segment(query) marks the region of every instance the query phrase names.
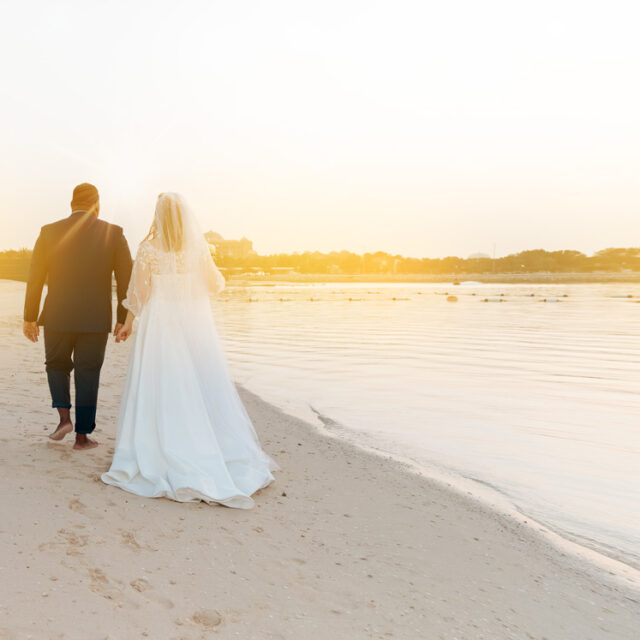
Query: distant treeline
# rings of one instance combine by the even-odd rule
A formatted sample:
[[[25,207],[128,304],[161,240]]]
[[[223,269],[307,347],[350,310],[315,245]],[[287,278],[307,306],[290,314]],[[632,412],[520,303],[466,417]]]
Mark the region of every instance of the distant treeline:
[[[290,268],[300,273],[311,274],[434,274],[494,273],[577,272],[586,273],[600,271],[617,272],[625,270],[640,271],[640,248],[609,248],[598,252],[591,256],[572,250],[552,251],[530,250],[494,259],[488,257],[466,258],[453,257],[437,258],[413,258],[381,252],[358,254],[347,251],[325,253],[317,252],[308,252],[288,254],[254,255],[243,258],[226,257],[217,261],[220,266],[235,271],[260,269],[266,273],[284,268]]]
[[[25,249],[20,250],[12,250],[0,252],[0,278],[13,280],[26,281],[28,274],[32,251]]]
[[[435,258],[413,258],[381,252],[358,254],[347,251],[325,253],[311,252],[263,255],[254,254],[243,258],[235,257],[222,257],[216,260],[219,266],[232,272],[262,271],[266,274],[288,269],[305,274],[471,274],[494,273],[576,273],[640,271],[640,248],[609,248],[597,252],[591,256],[572,250],[553,251],[530,250],[494,259],[488,257],[464,258],[455,257]],[[24,249],[0,252],[0,278],[26,281],[32,251]]]

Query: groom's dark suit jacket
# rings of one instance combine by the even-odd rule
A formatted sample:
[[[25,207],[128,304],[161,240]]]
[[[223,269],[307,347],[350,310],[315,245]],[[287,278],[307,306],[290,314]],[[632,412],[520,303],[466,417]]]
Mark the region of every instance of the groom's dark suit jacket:
[[[121,227],[106,222],[89,213],[77,212],[66,218],[44,226],[34,247],[27,287],[24,314],[25,321],[36,321],[51,331],[74,332],[110,332],[112,325],[112,273],[115,273],[117,288],[117,322],[124,322],[127,311],[121,304],[125,298],[132,267],[132,261],[128,245]],[[38,314],[43,286],[47,279],[48,291],[42,311],[38,319]]]

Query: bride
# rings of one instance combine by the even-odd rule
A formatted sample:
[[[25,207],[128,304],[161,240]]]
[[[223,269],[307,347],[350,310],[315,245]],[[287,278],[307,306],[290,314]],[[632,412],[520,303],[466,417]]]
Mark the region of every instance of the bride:
[[[257,434],[232,382],[211,311],[209,296],[223,290],[226,283],[214,263],[203,235],[181,196],[174,193],[163,193],[158,197],[152,229],[139,247],[124,305],[129,310],[126,322],[115,338],[119,342],[131,336],[134,317],[139,317],[138,332],[132,349],[119,417],[117,442],[111,468],[101,476],[104,482],[145,497],[167,497],[181,502],[196,501],[216,502],[231,507],[246,509],[253,507],[252,494],[270,483],[278,466],[261,448]]]

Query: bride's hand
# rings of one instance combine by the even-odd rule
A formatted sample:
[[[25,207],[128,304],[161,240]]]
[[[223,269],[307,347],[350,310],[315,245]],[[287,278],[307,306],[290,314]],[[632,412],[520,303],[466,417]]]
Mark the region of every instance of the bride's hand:
[[[115,339],[116,343],[123,342],[127,340],[131,334],[133,328],[134,314],[129,310],[123,324],[116,324],[114,331]]]
[[[132,323],[126,322],[122,325],[116,329],[115,339],[116,343],[123,342],[127,340],[130,336],[132,332]]]

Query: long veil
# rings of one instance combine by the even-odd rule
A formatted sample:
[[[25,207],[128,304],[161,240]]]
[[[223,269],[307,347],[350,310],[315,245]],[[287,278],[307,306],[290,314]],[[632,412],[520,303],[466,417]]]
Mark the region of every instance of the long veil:
[[[179,282],[175,293],[177,297],[206,295],[210,291],[217,293],[224,288],[224,280],[212,259],[209,247],[194,212],[181,195],[173,192],[167,192],[159,195],[156,205],[154,220],[148,236],[159,250],[162,258],[161,272],[166,275],[172,274],[188,276],[188,282]]]
[[[153,221],[149,233],[139,246],[128,289],[123,305],[136,316],[140,315],[150,296],[152,275],[161,277],[161,296],[177,302],[204,298],[211,294],[217,294],[225,288],[225,280],[213,261],[208,245],[201,230],[195,215],[182,196],[176,193],[161,193],[158,198]]]

